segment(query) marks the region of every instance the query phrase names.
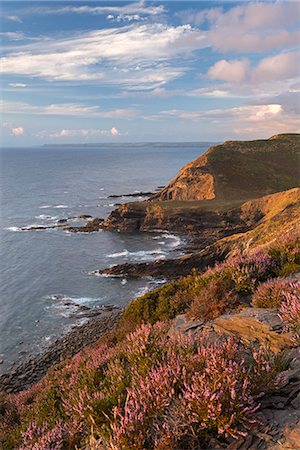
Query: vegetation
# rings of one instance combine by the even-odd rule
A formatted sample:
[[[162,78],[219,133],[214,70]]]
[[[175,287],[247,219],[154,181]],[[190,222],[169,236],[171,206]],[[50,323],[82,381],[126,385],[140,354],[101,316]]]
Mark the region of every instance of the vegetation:
[[[223,144],[211,147],[206,153],[184,167],[179,173],[175,179],[170,182],[162,192],[155,196],[161,200],[192,200],[215,199],[219,201],[231,202],[259,197],[281,191],[290,189],[299,185],[300,145],[300,134],[281,134],[266,140],[244,141],[228,141]],[[206,182],[210,175],[211,183]]]
[[[285,281],[280,275],[288,263],[292,268],[299,264],[300,252],[298,234],[291,234],[274,243],[247,256],[238,256],[208,269],[204,273],[194,272],[190,275],[137,299],[127,307],[118,328],[118,340],[108,339],[84,350],[71,359],[51,369],[44,379],[28,390],[17,395],[3,395],[0,400],[0,433],[4,450],[19,448],[23,450],[56,450],[86,448],[93,443],[93,448],[114,450],[149,449],[165,450],[206,446],[213,436],[225,441],[229,436],[237,438],[247,433],[248,424],[254,420],[260,397],[274,388],[279,365],[272,355],[261,349],[249,348],[246,353],[240,344],[229,338],[214,342],[199,337],[193,340],[183,336],[168,338],[169,319],[182,312],[207,320],[233,308],[253,294],[253,303],[260,301],[262,306],[270,306],[272,292],[280,292],[273,306],[278,306],[280,296],[280,315],[294,335],[295,344],[300,344],[300,282]],[[128,333],[128,324],[136,330]]]
[[[246,362],[236,343],[230,338],[218,343],[193,342],[187,338],[172,340],[166,338],[166,324],[158,323],[154,325],[143,325],[112,349],[102,345],[81,353],[59,370],[52,370],[43,381],[28,391],[7,399],[2,412],[2,424],[10,429],[4,448],[13,448],[12,443],[19,445],[21,450],[38,449],[63,449],[85,444],[89,438],[91,428],[96,439],[110,449],[146,449],[193,448],[198,444],[203,445],[213,436],[238,436],[246,432],[241,425],[247,426],[258,406],[258,398],[265,388],[272,389],[276,370],[274,360],[262,351],[252,351]]]
[[[280,278],[268,280],[267,282],[261,284],[255,292],[252,298],[252,306],[260,308],[280,308],[282,304],[286,299],[286,294],[289,292],[294,292],[295,289],[300,296],[300,285],[298,289],[296,284],[292,284],[290,278],[284,278],[278,277]]]
[[[194,271],[189,275],[146,294],[132,301],[126,309],[121,319],[119,330],[123,338],[123,330],[127,331],[145,322],[153,324],[160,320],[169,320],[191,308],[188,315],[203,319],[213,318],[235,307],[240,303],[245,303],[249,295],[253,294],[260,285],[270,279],[297,272],[300,266],[300,235],[295,231],[268,245],[246,256],[238,256],[215,266],[202,273]]]

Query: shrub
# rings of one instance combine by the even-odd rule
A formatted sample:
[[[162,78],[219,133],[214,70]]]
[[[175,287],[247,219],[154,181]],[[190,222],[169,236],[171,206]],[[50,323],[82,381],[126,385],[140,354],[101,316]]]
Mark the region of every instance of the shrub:
[[[285,299],[285,294],[292,290],[291,283],[291,279],[285,278],[276,278],[261,284],[255,292],[252,298],[252,306],[260,308],[279,308],[281,304]]]
[[[28,402],[28,396],[23,393],[13,397],[22,421],[20,425],[15,425],[15,440],[10,448],[56,450],[80,447],[88,444],[96,447],[101,442],[105,448],[118,449],[142,449],[195,448],[196,444],[204,446],[210,436],[237,436],[246,432],[245,426],[253,419],[259,398],[266,386],[271,389],[275,371],[273,361],[263,352],[253,352],[244,360],[237,344],[231,338],[213,343],[202,341],[195,342],[186,337],[177,337],[172,340],[166,337],[167,325],[158,323],[153,326],[143,325],[112,349],[103,345],[87,349],[68,362],[66,366],[49,374]],[[45,418],[44,399],[47,395],[50,384],[60,401],[48,410],[48,417]]]
[[[300,345],[300,282],[290,283],[289,290],[284,293],[285,300],[281,303],[280,312],[280,317],[287,323],[288,327],[294,334],[294,340],[297,345]]]
[[[258,252],[248,257],[237,257],[231,262],[232,266],[232,278],[235,284],[235,290],[243,295],[252,294],[255,290],[259,283],[265,281],[269,278],[275,275],[276,267],[275,261],[266,253],[262,252]]]
[[[229,310],[232,309],[238,305],[239,301],[237,294],[224,283],[224,280],[215,278],[211,280],[208,284],[201,289],[199,293],[194,299],[191,305],[188,315],[196,318],[207,319],[212,319],[217,317]]]

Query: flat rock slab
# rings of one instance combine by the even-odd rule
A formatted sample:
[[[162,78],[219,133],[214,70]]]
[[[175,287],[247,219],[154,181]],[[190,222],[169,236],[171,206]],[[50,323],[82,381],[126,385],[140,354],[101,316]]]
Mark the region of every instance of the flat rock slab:
[[[173,322],[168,332],[168,336],[171,337],[171,338],[181,334],[190,335],[194,336],[204,325],[204,321],[200,320],[188,319],[185,314],[181,314],[176,317]]]
[[[287,348],[291,348],[293,346],[292,339],[292,333],[286,332],[284,329],[284,324],[278,315],[278,311],[273,309],[245,308],[239,313],[232,315],[223,315],[213,321],[212,324],[213,330],[218,334],[224,334],[231,335],[236,337],[246,344],[257,343],[268,348],[274,353],[278,353]]]
[[[170,338],[179,334],[188,335],[194,337],[197,335],[203,335],[207,336],[209,340],[213,341],[221,335],[230,335],[235,337],[245,344],[251,344],[255,343],[269,348],[272,352],[277,353],[293,347],[292,338],[292,333],[286,332],[284,323],[280,318],[278,314],[278,310],[272,309],[264,309],[248,307],[237,313],[223,315],[211,321],[204,323],[204,321],[195,319],[190,319],[184,314],[178,315],[173,321],[168,333]]]

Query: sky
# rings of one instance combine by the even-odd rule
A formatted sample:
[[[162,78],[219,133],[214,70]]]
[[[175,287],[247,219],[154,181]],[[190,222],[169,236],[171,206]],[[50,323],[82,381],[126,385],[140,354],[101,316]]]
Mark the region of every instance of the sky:
[[[231,139],[248,139],[267,138],[277,133],[299,132],[300,86],[299,71],[300,1],[233,2],[229,1],[102,1],[54,1],[41,1],[1,2],[1,29],[2,51],[0,68],[2,93],[1,141],[4,146],[107,142],[220,141]]]

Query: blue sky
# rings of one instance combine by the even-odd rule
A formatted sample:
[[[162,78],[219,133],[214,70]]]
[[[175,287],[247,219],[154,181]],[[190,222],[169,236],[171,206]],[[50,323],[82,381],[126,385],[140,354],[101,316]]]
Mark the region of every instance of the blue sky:
[[[2,56],[1,67],[2,93],[2,121],[1,128],[3,145],[38,145],[48,143],[170,141],[213,141],[229,139],[265,138],[280,132],[297,132],[299,128],[299,37],[300,3],[295,1],[275,2],[235,2],[201,1],[132,2],[30,1],[16,2],[2,2],[1,19]]]

